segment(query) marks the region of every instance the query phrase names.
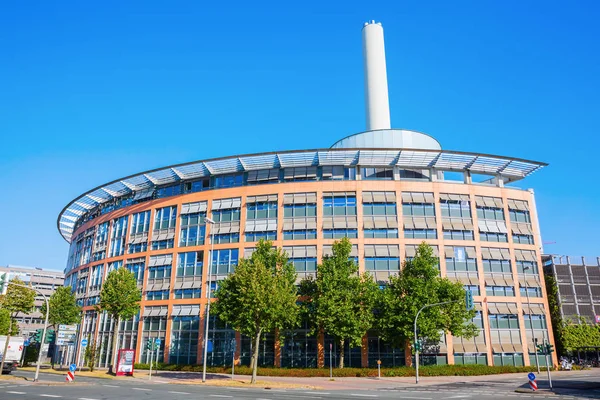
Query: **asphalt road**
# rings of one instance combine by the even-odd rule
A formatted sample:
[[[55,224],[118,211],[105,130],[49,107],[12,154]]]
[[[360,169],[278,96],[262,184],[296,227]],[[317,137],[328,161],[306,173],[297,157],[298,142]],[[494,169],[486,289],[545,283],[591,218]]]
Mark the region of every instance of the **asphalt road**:
[[[182,384],[168,384],[157,378],[151,382],[140,380],[133,381],[78,377],[76,383],[62,384],[65,376],[42,373],[40,379],[51,383],[46,385],[32,384],[28,381],[0,381],[0,399],[27,399],[94,400],[117,399],[143,399],[148,400],[195,399],[270,400],[357,399],[421,399],[425,400],[454,399],[559,398],[571,399],[588,398],[600,398],[600,389],[593,388],[600,374],[577,375],[580,389],[557,389],[557,393],[539,392],[535,394],[515,393],[515,389],[520,386],[526,387],[512,375],[505,380],[483,380],[476,382],[462,382],[420,386],[397,385],[391,382],[376,389],[362,390],[323,390],[289,389],[237,388]],[[18,371],[13,374],[32,380],[34,374],[30,372]],[[567,379],[572,382],[574,378],[555,379],[556,386],[566,386]],[[538,381],[541,388],[545,387],[546,381]],[[584,388],[588,383],[590,387]]]

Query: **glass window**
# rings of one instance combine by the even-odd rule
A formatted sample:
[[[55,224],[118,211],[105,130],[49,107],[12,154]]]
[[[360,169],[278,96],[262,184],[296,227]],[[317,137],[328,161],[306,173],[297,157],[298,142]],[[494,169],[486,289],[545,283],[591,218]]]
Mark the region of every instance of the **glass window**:
[[[367,238],[398,238],[398,229],[365,229],[364,232],[364,237]]]
[[[179,277],[188,276],[201,276],[202,272],[204,252],[202,250],[197,252],[178,253],[177,276]]]
[[[396,208],[396,203],[363,203],[363,215],[381,215],[385,216],[392,215],[397,215]]]
[[[440,200],[441,215],[445,217],[461,218],[470,219],[471,217],[471,210],[469,201],[452,200],[444,200]]]
[[[449,240],[474,240],[474,236],[473,231],[459,230],[444,230],[443,233],[444,239]]]
[[[206,225],[205,224],[206,212],[197,212],[199,213],[185,214],[181,216],[180,227],[180,247],[204,245],[205,237]]]
[[[316,230],[294,230],[292,231],[284,231],[283,234],[284,235],[283,239],[286,240],[303,240],[316,239]]]
[[[404,232],[404,238],[425,239],[436,239],[437,237],[437,230],[433,229],[405,229]]]
[[[512,273],[510,260],[482,259],[484,271],[488,272],[507,273]]]
[[[176,214],[177,206],[170,206],[168,207],[160,208],[155,211],[154,223],[153,230],[155,231],[164,229],[175,228],[176,222]]]
[[[200,316],[176,316],[172,318],[171,331],[171,344],[169,358],[169,362],[175,364],[184,364],[189,365],[197,363],[199,340]]]
[[[325,216],[338,215],[356,215],[356,195],[345,195],[343,196],[323,196],[323,212]]]
[[[530,212],[525,210],[514,210],[510,209],[509,212],[510,221],[512,222],[523,223],[531,223]]]
[[[400,267],[400,259],[397,257],[365,257],[365,269],[368,271],[399,271]]]
[[[224,188],[231,187],[242,186],[243,182],[243,174],[231,174],[227,175],[222,175],[214,177],[213,180],[214,184],[213,185],[214,188]]]
[[[393,168],[384,168],[362,167],[361,170],[361,179],[366,180],[393,180],[394,177]]]
[[[176,185],[171,185],[156,189],[156,197],[159,198],[167,197],[181,194],[182,190],[182,188],[181,184],[174,184]]]
[[[128,220],[128,216],[124,216],[119,218],[112,221],[111,240],[110,238],[111,243],[110,247],[109,256],[110,257],[120,256],[124,254],[125,250],[126,236],[126,232]]]
[[[238,249],[223,249],[221,250],[215,250],[212,257],[212,274],[221,275],[227,275],[233,271],[238,262],[238,257],[239,253]]]
[[[247,203],[247,220],[260,219],[277,218],[277,202],[259,202],[255,203]]]
[[[316,204],[285,204],[284,207],[284,218],[289,218],[310,217],[316,217]]]
[[[277,232],[275,231],[264,231],[260,232],[246,232],[245,237],[245,241],[248,242],[256,242],[262,239],[267,240],[276,240],[277,238]]]
[[[433,203],[402,203],[403,213],[404,216],[435,216],[435,207]]]
[[[201,298],[201,289],[199,288],[190,288],[188,289],[176,289],[174,292],[174,298],[177,299],[188,299]]]
[[[233,233],[227,233],[215,234],[211,235],[211,239],[213,239],[215,244],[236,243],[240,242],[239,241],[239,233],[235,232]]]
[[[234,208],[230,209],[212,210],[212,219],[217,223],[221,222],[240,221],[240,208]]]
[[[483,219],[496,220],[504,221],[505,220],[504,215],[504,210],[501,208],[486,207],[482,207],[478,206],[477,209],[477,214],[479,219]]]
[[[358,231],[355,229],[323,229],[323,237],[326,239],[340,239],[345,237],[350,238],[357,238],[358,236]]]

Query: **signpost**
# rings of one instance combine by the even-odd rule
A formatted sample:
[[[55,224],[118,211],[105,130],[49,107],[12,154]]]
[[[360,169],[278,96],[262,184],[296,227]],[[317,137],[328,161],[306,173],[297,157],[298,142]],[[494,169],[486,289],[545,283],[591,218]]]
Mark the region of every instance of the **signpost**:
[[[161,341],[160,337],[155,339],[149,338],[146,347],[148,351],[149,349],[150,355],[150,365],[149,376],[149,380],[151,380],[152,372],[152,367],[154,352],[156,349],[156,358],[158,361],[158,350],[160,347]]]
[[[75,372],[77,367],[76,364],[72,364],[69,366],[69,370],[67,374],[66,381],[69,382],[73,382],[74,380]]]
[[[535,392],[538,388],[536,380],[535,382],[536,377],[534,373],[529,373],[528,376],[529,383],[531,390]]]
[[[80,366],[80,372],[81,370],[82,365],[81,358],[82,360],[81,353],[84,351],[88,344],[88,340],[86,339],[82,339],[80,343],[79,355],[78,359],[78,363]]]
[[[329,357],[330,365],[330,380],[334,379],[332,377],[332,343],[330,343],[330,353]]]

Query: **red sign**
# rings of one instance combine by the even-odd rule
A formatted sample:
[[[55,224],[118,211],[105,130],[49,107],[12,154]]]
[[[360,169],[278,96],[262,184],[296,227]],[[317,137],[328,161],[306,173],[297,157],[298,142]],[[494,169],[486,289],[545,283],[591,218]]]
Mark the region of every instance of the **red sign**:
[[[69,370],[66,377],[66,381],[69,382],[73,382],[74,380],[74,373],[70,371]]]
[[[135,353],[135,349],[120,349],[118,353],[116,373],[117,376],[133,376],[134,368]]]

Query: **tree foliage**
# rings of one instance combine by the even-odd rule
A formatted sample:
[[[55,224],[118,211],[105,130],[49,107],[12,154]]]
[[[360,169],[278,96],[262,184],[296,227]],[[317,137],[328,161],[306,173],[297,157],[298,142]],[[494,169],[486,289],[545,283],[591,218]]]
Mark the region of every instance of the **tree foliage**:
[[[566,349],[564,343],[562,328],[564,324],[561,317],[560,306],[558,302],[559,296],[557,283],[555,277],[549,274],[544,274],[545,284],[552,326],[557,353],[563,355]]]
[[[590,324],[585,318],[580,317],[578,321],[571,321],[563,322],[561,328],[561,337],[564,350],[570,351],[583,348],[596,347],[600,347],[600,325],[596,325]]]
[[[250,259],[241,259],[234,272],[224,280],[219,282],[219,286],[215,294],[216,300],[213,311],[221,320],[229,324],[237,331],[254,339],[254,343],[252,363],[252,384],[256,379],[259,342],[262,334],[273,330],[290,328],[296,325],[298,320],[297,291],[295,286],[296,274],[293,265],[289,262],[286,254],[279,249],[272,248],[272,242],[260,240]]]
[[[100,345],[98,344],[94,335],[90,335],[88,338],[88,346],[86,346],[84,356],[85,363],[89,368],[91,373],[93,372],[97,363],[98,363],[100,356]]]
[[[414,321],[418,311],[425,305],[449,301],[455,301],[450,304],[426,308],[420,313],[417,325],[420,339],[424,337],[432,341],[439,341],[442,333],[450,333],[455,336],[474,337],[479,331],[473,323],[469,322],[475,315],[475,310],[466,310],[465,297],[465,291],[461,283],[451,281],[446,278],[441,278],[437,269],[438,259],[434,255],[431,247],[424,242],[419,245],[414,259],[405,262],[399,275],[391,277],[389,284],[383,291],[378,309],[377,326],[383,339],[396,345],[401,346],[412,340],[414,335]]]
[[[11,313],[7,310],[2,308],[0,311],[0,335],[9,336],[16,336],[19,332],[19,328],[17,323],[11,318]]]
[[[332,256],[325,256],[321,264],[317,266],[316,279],[307,278],[301,282],[300,291],[304,311],[317,328],[334,337],[339,346],[339,367],[344,368],[344,346],[347,341],[351,347],[360,346],[363,337],[372,326],[374,321],[373,310],[377,299],[378,286],[370,275],[366,274],[358,275],[358,267],[350,257],[352,244],[346,237],[333,243]]]
[[[56,326],[62,324],[70,325],[79,323],[81,320],[81,307],[77,306],[77,301],[75,295],[72,291],[70,286],[66,287],[58,287],[48,300],[49,306],[49,311],[48,320],[50,325]],[[41,308],[42,315],[45,315],[46,311],[46,306],[44,302]]]
[[[118,334],[119,321],[130,319],[137,315],[140,309],[141,292],[137,285],[137,281],[133,273],[125,268],[119,268],[109,273],[100,293],[100,299],[96,308],[99,311],[105,312],[110,315],[114,322],[113,337],[113,351],[112,349],[113,366],[117,356]]]
[[[8,333],[3,352],[3,354],[6,354],[9,346],[10,337],[15,328],[16,324],[15,318],[18,313],[28,314],[33,310],[35,298],[35,291],[31,289],[18,285],[26,285],[23,281],[17,278],[13,278],[9,283],[5,295],[0,296],[0,309],[4,310],[9,313],[9,323],[7,329],[7,333]],[[4,367],[4,357],[0,363],[0,371],[2,371]]]

